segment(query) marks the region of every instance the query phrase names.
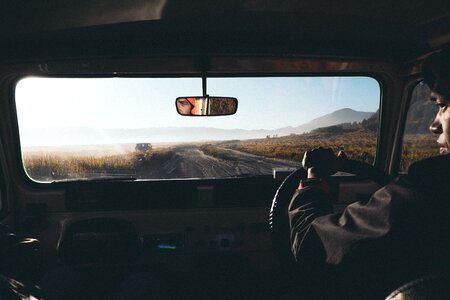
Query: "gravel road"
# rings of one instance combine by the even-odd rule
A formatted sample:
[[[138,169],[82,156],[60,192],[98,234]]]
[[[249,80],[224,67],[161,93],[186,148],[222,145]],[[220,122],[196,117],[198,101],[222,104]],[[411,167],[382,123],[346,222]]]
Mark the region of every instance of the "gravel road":
[[[159,167],[150,169],[151,177],[160,178],[218,178],[247,175],[248,174],[257,175],[272,174],[273,168],[298,168],[301,163],[263,157],[229,149],[221,148],[221,158],[217,158],[206,154],[194,145],[187,145],[185,146],[179,146],[174,149],[174,153],[171,159],[159,164]]]

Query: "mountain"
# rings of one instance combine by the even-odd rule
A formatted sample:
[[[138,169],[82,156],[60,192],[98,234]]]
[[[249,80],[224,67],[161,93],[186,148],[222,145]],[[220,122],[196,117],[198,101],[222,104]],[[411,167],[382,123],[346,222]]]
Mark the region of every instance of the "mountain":
[[[234,129],[224,129],[208,127],[164,127],[162,128],[125,129],[112,129],[106,130],[106,133],[111,136],[122,140],[127,139],[131,141],[142,140],[146,141],[171,142],[175,141],[180,142],[215,140],[247,139],[256,138],[263,138],[272,132],[268,130],[256,130]]]
[[[368,119],[374,115],[374,112],[366,112],[356,111],[349,108],[344,108],[325,115],[317,118],[309,122],[296,127],[287,127],[276,130],[277,134],[280,136],[292,134],[300,134],[311,131],[317,128],[327,127],[344,123],[362,122],[364,119]]]
[[[43,129],[31,128],[20,128],[21,140],[24,146],[46,146],[69,145],[111,144],[120,143],[162,143],[222,140],[227,140],[240,139],[238,140],[264,138],[268,136],[280,136],[305,133],[320,127],[326,127],[344,123],[360,122],[365,119],[367,119],[375,113],[371,112],[361,112],[346,108],[334,112],[315,119],[305,124],[295,127],[286,127],[274,130],[263,130],[225,129],[202,127],[173,127],[151,128],[125,129],[99,129],[87,127],[69,128],[47,128]]]
[[[186,142],[241,139],[264,138],[273,132],[266,130],[225,129],[202,127],[173,127],[151,128],[127,129],[102,129],[86,127],[80,127],[78,128],[47,128],[43,129],[25,128],[20,130],[22,144],[27,147],[70,145],[116,144],[121,143],[163,143]]]

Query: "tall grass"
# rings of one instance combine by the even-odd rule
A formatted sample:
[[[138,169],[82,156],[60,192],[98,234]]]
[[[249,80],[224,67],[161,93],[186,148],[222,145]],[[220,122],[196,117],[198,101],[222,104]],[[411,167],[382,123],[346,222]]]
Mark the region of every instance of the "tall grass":
[[[134,175],[134,155],[121,155],[93,156],[72,156],[57,154],[40,154],[34,153],[30,155],[25,153],[23,157],[24,166],[27,173],[30,177],[39,181],[43,181],[56,180],[70,178],[83,178],[94,177],[109,174],[113,174]]]
[[[33,179],[39,181],[49,181],[73,178],[92,178],[106,176],[130,176],[138,178],[160,178],[159,169],[172,160],[176,151],[175,148],[167,147],[145,152],[140,151],[128,152],[126,154],[101,156],[97,155],[35,152],[22,154],[26,172]],[[361,130],[342,134],[324,133],[312,133],[282,137],[248,140],[241,141],[237,140],[217,142],[202,145],[198,148],[207,155],[226,160],[227,156],[221,148],[231,149],[256,155],[300,162],[305,151],[319,147],[331,148],[337,151],[343,149],[349,158],[369,163],[373,163],[375,157],[377,136],[373,132]],[[400,172],[406,172],[408,167],[415,161],[439,154],[435,140],[436,138],[428,134],[408,134],[405,138],[400,167]]]
[[[439,148],[436,142],[436,136],[429,134],[406,134],[404,140],[401,159],[400,164],[399,172],[407,172],[408,168],[413,162],[426,158],[434,156],[439,155]]]
[[[377,138],[374,132],[366,131],[357,131],[343,134],[323,133],[311,133],[299,135],[292,135],[283,137],[249,140],[242,141],[224,142],[217,144],[221,147],[232,149],[262,156],[291,160],[301,161],[305,151],[320,147],[331,148],[337,151],[343,149],[349,158],[372,163],[374,159],[376,150],[376,144]]]
[[[28,175],[35,180],[40,181],[49,181],[73,178],[92,178],[108,176],[120,176],[145,177],[145,170],[152,165],[160,163],[169,159],[172,154],[172,148],[163,148],[155,151],[145,152],[136,151],[118,155],[107,155],[103,156],[93,155],[83,155],[35,152],[23,154],[23,161],[25,169]]]

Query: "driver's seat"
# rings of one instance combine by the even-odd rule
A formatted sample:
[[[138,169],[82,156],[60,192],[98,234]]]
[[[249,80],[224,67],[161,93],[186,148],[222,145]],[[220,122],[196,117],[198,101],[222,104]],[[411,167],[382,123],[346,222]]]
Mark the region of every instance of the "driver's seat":
[[[385,300],[429,300],[446,299],[450,299],[450,275],[445,276],[438,276],[422,277],[418,279],[412,281],[400,287],[390,294]]]

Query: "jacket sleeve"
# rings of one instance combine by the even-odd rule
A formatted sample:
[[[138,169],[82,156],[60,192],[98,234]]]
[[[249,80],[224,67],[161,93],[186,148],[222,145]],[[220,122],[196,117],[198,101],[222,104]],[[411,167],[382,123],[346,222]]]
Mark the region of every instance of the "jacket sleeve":
[[[324,255],[324,250],[319,239],[315,233],[311,228],[311,223],[318,217],[332,213],[332,208],[330,195],[321,189],[313,187],[308,187],[297,191],[296,191],[289,206],[288,211],[291,233],[291,238],[292,252],[295,258],[298,262],[307,260],[309,261],[318,259]]]
[[[330,198],[324,191],[313,188],[309,188],[296,192],[292,200],[288,210],[291,232],[292,252],[298,262],[312,257],[317,258],[317,252],[310,252],[309,246],[317,249],[314,251],[322,252],[324,260],[329,264],[336,265],[341,263],[347,255],[352,253],[363,242],[377,240],[386,236],[402,224],[402,215],[408,214],[404,204],[414,202],[415,194],[408,188],[395,182],[389,184],[376,192],[368,202],[357,202],[348,206],[343,213],[333,214]]]

